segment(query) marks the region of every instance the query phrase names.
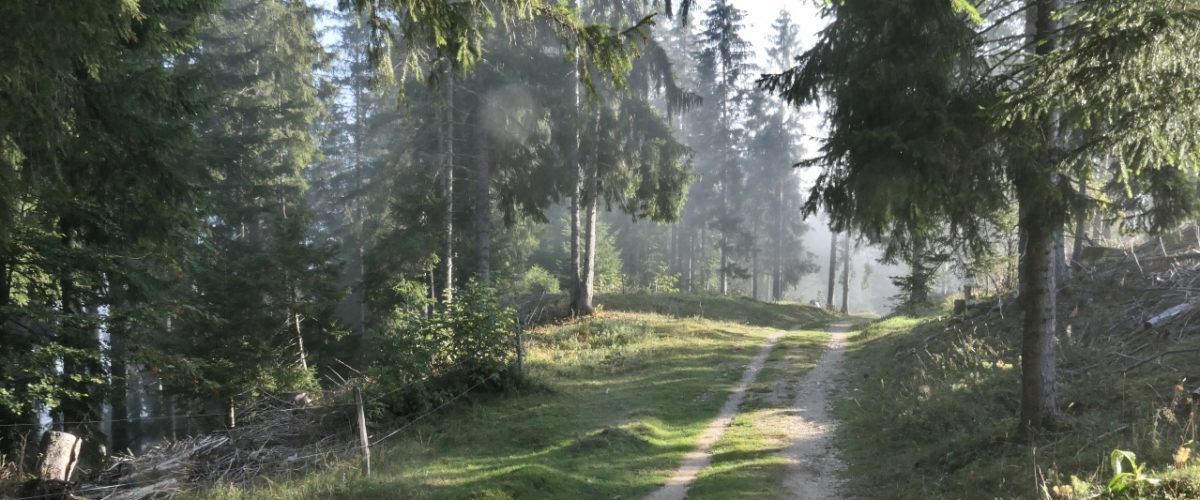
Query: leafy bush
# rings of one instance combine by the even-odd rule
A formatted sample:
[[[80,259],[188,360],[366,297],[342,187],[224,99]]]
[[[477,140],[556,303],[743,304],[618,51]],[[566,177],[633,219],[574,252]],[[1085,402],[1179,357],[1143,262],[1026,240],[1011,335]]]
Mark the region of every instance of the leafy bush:
[[[510,365],[515,356],[515,312],[501,303],[494,289],[472,283],[457,291],[455,302],[438,306],[430,316],[423,315],[420,308],[406,307],[395,310],[380,337],[380,353],[370,375],[375,384],[367,395],[379,403],[372,410],[376,416],[384,412],[403,414],[425,411],[471,388],[484,384],[502,386],[511,381]]]
[[[541,266],[534,265],[523,274],[516,284],[516,292],[519,294],[556,294],[560,293],[560,288],[557,277]]]

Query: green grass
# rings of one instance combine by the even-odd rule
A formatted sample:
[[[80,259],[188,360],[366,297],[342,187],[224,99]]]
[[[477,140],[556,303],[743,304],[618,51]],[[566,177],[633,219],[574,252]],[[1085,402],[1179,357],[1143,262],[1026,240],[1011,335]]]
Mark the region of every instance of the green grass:
[[[614,310],[657,313],[677,317],[699,318],[789,330],[804,328],[817,328],[838,317],[819,308],[795,303],[773,303],[756,301],[748,298],[701,294],[606,294],[598,297],[597,302],[601,307]]]
[[[1199,492],[1195,466],[1173,468],[1172,455],[1182,446],[1193,450],[1186,407],[1175,388],[1186,366],[1134,370],[1123,374],[1117,367],[1130,363],[1107,347],[1103,338],[1079,335],[1060,335],[1060,405],[1066,409],[1064,427],[1028,443],[1016,435],[1019,394],[1019,316],[986,315],[965,320],[949,318],[945,310],[927,310],[915,315],[889,318],[873,324],[851,340],[844,389],[834,403],[835,416],[841,421],[837,441],[847,463],[850,494],[856,497],[910,499],[943,498],[1043,498],[1059,485],[1062,494],[1075,476],[1092,485],[1089,491],[1078,482],[1069,498],[1091,498],[1112,475],[1106,464],[1112,449],[1132,450],[1158,475],[1170,478],[1166,488],[1140,491],[1124,498],[1195,498]]]
[[[542,328],[529,332],[527,367],[532,384],[500,394],[477,394],[414,426],[373,452],[374,474],[370,479],[360,478],[353,463],[292,478],[274,478],[243,488],[221,487],[203,493],[208,498],[576,498],[639,498],[661,486],[720,408],[753,356],[774,329],[731,322],[616,311],[623,303],[648,304],[667,311],[691,300],[660,296],[628,298],[604,297],[605,311],[596,319]],[[779,447],[767,429],[756,430],[750,416],[721,442],[715,469],[701,480],[703,491],[748,491],[756,478],[769,477],[777,470],[768,455]],[[822,336],[796,333],[788,335],[777,348],[763,380],[777,380],[816,357]],[[759,314],[736,313],[733,306],[716,308],[727,316],[761,324],[812,324],[824,317],[803,306],[745,302]],[[754,412],[770,410],[753,401]],[[743,301],[723,299],[718,304],[736,304]],[[762,463],[775,468],[755,470]]]

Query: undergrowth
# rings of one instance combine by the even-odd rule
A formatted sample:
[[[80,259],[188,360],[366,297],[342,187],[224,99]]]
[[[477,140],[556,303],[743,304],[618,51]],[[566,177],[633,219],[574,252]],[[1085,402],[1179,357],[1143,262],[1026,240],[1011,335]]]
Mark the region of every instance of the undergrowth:
[[[1030,442],[1020,439],[1016,432],[1020,382],[1019,317],[993,309],[967,318],[951,318],[945,309],[929,309],[878,321],[853,338],[844,390],[835,402],[835,413],[842,422],[838,440],[848,464],[849,494],[866,498],[1200,498],[1200,475],[1191,456],[1195,451],[1195,414],[1185,388],[1194,382],[1195,364],[1146,364],[1127,370],[1133,361],[1116,346],[1078,321],[1103,323],[1102,311],[1067,312],[1060,336],[1060,404],[1065,410],[1063,426]],[[1116,449],[1125,460],[1112,460]]]

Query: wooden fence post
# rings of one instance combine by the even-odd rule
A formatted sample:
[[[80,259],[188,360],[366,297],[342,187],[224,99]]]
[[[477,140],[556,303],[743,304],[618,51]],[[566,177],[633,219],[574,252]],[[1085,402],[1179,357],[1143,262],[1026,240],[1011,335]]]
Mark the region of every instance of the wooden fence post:
[[[366,424],[363,398],[361,388],[357,386],[354,389],[354,393],[357,417],[357,425],[359,434],[362,458],[363,460],[363,470],[364,476],[369,476],[371,471],[370,458],[370,447]]]

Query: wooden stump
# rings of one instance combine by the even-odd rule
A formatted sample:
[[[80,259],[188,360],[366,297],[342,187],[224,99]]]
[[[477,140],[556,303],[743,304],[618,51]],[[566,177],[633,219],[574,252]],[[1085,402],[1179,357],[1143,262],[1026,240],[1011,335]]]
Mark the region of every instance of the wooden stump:
[[[43,481],[56,481],[69,482],[77,463],[83,439],[69,433],[57,431],[48,431],[43,437],[41,445],[41,458],[37,469],[39,479]]]

